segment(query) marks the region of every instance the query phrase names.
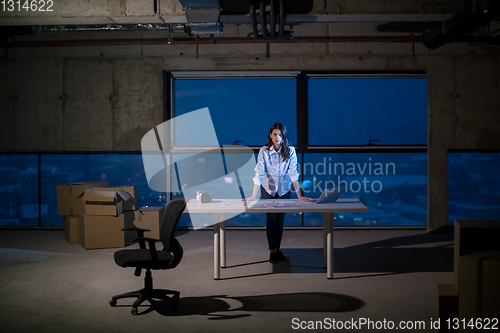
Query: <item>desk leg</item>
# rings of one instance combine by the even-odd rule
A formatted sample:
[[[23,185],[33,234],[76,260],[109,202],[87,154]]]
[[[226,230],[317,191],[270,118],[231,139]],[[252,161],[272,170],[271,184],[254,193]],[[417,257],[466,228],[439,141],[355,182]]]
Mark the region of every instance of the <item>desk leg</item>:
[[[324,213],[327,230],[327,238],[326,242],[327,248],[327,278],[329,279],[333,279],[333,213]]]
[[[329,213],[323,213],[323,268],[327,268],[327,242],[328,228],[329,224],[327,222],[327,214]]]
[[[220,224],[220,246],[221,250],[220,263],[221,267],[224,268],[226,267],[226,233],[225,226],[224,213],[220,213],[220,217],[222,222],[218,223]]]
[[[220,230],[221,228],[220,223],[216,223],[218,222],[218,213],[215,213],[214,236],[214,280],[219,280],[220,278],[220,249],[221,239],[220,234],[221,234]]]

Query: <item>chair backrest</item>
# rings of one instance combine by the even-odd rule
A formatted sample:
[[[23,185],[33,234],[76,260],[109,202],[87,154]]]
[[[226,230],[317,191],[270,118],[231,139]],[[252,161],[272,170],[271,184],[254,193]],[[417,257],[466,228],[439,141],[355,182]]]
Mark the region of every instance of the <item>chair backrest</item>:
[[[182,214],[185,208],[186,204],[185,200],[181,198],[170,201],[166,208],[161,222],[160,229],[160,238],[163,244],[163,251],[171,251],[173,246],[177,243],[175,239],[175,232]]]

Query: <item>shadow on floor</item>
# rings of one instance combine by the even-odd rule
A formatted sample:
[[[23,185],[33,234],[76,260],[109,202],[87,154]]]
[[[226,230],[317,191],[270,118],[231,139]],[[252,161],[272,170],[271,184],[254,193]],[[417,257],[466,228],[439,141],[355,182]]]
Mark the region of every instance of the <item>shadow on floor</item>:
[[[389,273],[432,272],[453,272],[453,232],[445,234],[422,234],[393,238],[342,248],[334,248],[334,273]],[[302,248],[300,249],[282,249],[284,255],[290,258],[291,273],[305,273],[326,272],[323,266],[323,248]]]
[[[398,237],[342,248],[334,248],[334,273],[363,273],[358,277],[380,275],[386,275],[419,272],[453,272],[453,232],[443,234],[422,234]],[[280,262],[272,267],[272,272],[267,272],[238,275],[232,268],[260,264],[266,261],[259,261],[228,266],[222,280],[235,279],[260,276],[281,273],[326,273],[323,260],[323,248],[281,248],[282,252],[288,258],[288,262]]]
[[[212,316],[208,319],[234,319],[251,316],[251,314],[227,314],[227,312],[240,312],[244,311],[253,312],[259,311],[268,312],[343,312],[355,311],[361,308],[366,304],[361,300],[351,296],[331,293],[310,292],[306,293],[300,293],[278,294],[253,296],[231,297],[224,295],[219,295],[200,297],[188,297],[180,299],[178,309],[174,312],[170,311],[170,303],[159,301],[150,306],[146,305],[139,307],[139,315],[143,315],[153,311],[155,311],[165,316],[182,316],[203,315]],[[130,305],[119,305],[116,307],[130,307]],[[141,308],[146,308],[142,312]]]

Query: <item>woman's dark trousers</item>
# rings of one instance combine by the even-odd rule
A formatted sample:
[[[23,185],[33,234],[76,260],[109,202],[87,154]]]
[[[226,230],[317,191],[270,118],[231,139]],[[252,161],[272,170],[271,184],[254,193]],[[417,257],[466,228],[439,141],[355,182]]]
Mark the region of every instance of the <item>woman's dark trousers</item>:
[[[266,232],[268,241],[269,249],[279,249],[281,242],[283,233],[284,219],[285,213],[266,213],[267,220],[266,225]],[[265,189],[261,186],[261,199],[289,199],[291,195],[290,191],[280,197],[278,193],[273,197],[267,193]]]

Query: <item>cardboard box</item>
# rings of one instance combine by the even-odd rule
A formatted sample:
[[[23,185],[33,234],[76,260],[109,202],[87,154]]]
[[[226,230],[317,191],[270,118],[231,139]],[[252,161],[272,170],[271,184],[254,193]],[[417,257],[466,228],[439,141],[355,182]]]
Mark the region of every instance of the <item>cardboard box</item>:
[[[164,207],[143,207],[135,212],[135,218],[134,223],[136,227],[151,230],[151,231],[145,233],[145,237],[160,239],[160,226],[164,213]]]
[[[114,216],[91,216],[79,215],[79,232],[80,244],[86,249],[94,249],[111,248],[124,247],[124,232],[120,230],[124,228],[124,215]]]
[[[63,230],[65,239],[71,244],[79,244],[79,217],[77,216],[66,216],[64,217],[63,226]]]
[[[127,192],[130,196],[130,198],[124,201],[123,206],[123,211],[125,212],[130,211],[134,211],[138,209],[137,200],[137,187],[136,185],[133,185],[129,186],[110,187],[100,188],[93,188],[94,191],[98,190],[99,191],[103,190],[104,191],[116,191],[122,189]]]
[[[85,191],[82,195],[84,206],[83,214],[89,216],[117,216],[123,213],[123,201],[130,200],[130,195],[122,189],[114,190],[111,191],[105,190],[90,189],[92,190]]]
[[[56,186],[57,198],[57,203],[58,215],[71,216],[76,216],[82,213],[84,208],[83,203],[79,197],[86,191],[94,187],[108,187],[109,183],[107,182],[80,182],[82,183],[62,184]]]
[[[500,318],[500,254],[498,257],[485,259],[482,266],[482,281],[481,310],[481,314],[482,318]]]
[[[133,212],[125,212],[125,228],[134,226],[140,228],[145,229],[149,229],[150,231],[144,233],[144,236],[149,238],[160,239],[160,225],[164,212],[164,207],[143,207],[138,210]],[[137,238],[137,232],[133,231],[125,231],[125,240],[130,241]]]
[[[440,319],[441,327],[438,332],[456,332],[459,330],[447,329],[446,320],[450,318],[458,318],[459,308],[458,292],[455,288],[454,284],[438,284],[438,318]]]
[[[460,256],[460,270],[459,307],[459,318],[464,318],[467,322],[471,319],[482,318],[487,318],[483,315],[484,309],[482,308],[483,302],[483,295],[496,292],[498,295],[498,279],[491,285],[490,281],[495,274],[498,277],[498,273],[491,272],[491,265],[487,265],[483,267],[486,261],[496,263],[500,263],[500,251],[486,251]],[[461,328],[459,332],[477,332],[467,326],[465,329]],[[486,287],[483,283],[483,280],[487,282]],[[486,301],[491,303],[487,297]],[[490,276],[484,276],[485,273]],[[493,311],[499,311],[493,308]],[[492,311],[487,310],[486,312]]]
[[[135,219],[135,211],[130,211],[128,212],[123,212],[124,220],[124,228],[130,228],[135,227],[134,223]],[[124,234],[125,242],[130,242],[134,239],[137,238],[137,232],[135,231],[125,231]]]
[[[488,220],[455,220],[454,233],[454,283],[457,290],[460,288],[459,276],[460,264],[459,260],[460,256],[483,251],[500,251],[500,242],[498,241],[500,238],[500,221]]]

